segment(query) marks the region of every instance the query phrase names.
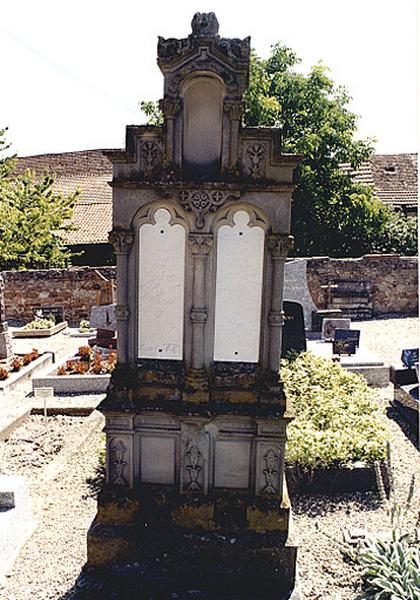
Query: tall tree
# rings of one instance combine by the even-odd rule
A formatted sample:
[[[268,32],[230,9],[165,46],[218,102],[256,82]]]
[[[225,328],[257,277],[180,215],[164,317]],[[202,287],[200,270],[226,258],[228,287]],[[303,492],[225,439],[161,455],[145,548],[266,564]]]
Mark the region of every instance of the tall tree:
[[[357,129],[357,117],[347,108],[350,98],[344,87],[336,85],[330,77],[326,67],[319,64],[311,68],[307,76],[297,70],[300,60],[290,48],[277,44],[272,50],[270,57],[264,61],[253,54],[251,62],[250,86],[246,96],[247,104],[245,119],[247,125],[277,126],[282,128],[283,152],[302,154],[302,161],[296,172],[297,187],[293,195],[292,212],[292,228],[295,239],[295,253],[302,255],[326,254],[333,256],[359,255],[372,250],[385,233],[390,212],[374,197],[372,188],[353,182],[350,172],[372,157],[373,150],[372,140],[358,140],[355,136]],[[349,170],[343,170],[342,163],[348,163]]]
[[[67,196],[53,191],[54,178],[46,172],[41,177],[28,170],[21,174],[15,174],[16,158],[4,155],[9,147],[5,139],[6,129],[2,129],[0,135],[0,269],[23,269],[56,267],[68,265],[72,256],[65,243],[65,233],[74,228],[70,223],[78,192]]]

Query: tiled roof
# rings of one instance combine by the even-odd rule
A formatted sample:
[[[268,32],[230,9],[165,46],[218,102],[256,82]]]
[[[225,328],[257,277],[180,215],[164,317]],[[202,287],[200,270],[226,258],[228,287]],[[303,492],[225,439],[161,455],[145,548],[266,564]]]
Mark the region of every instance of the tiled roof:
[[[417,205],[418,199],[418,169],[417,165],[418,161],[416,152],[411,154],[396,154],[374,155],[371,161],[363,164],[358,171],[352,173],[353,179],[358,182],[373,185],[377,196],[385,204],[396,206],[410,206]],[[349,165],[343,165],[344,168],[349,169]]]
[[[107,242],[107,235],[112,227],[112,190],[109,184],[112,178],[112,165],[101,149],[84,151],[23,157],[19,157],[15,172],[21,172],[28,168],[33,170],[40,175],[46,171],[55,175],[55,181],[53,187],[58,193],[69,194],[80,190],[72,222],[78,229],[67,234],[68,244],[97,244]]]
[[[109,184],[112,178],[112,164],[104,154],[105,150],[89,150],[83,151],[23,157],[18,158],[16,173],[29,168],[40,174],[47,170],[55,175],[54,189],[61,193],[72,193],[79,188],[80,192],[72,221],[79,229],[68,234],[68,243],[73,244],[97,244],[107,242],[107,235],[112,227],[112,190]],[[418,198],[417,177],[417,154],[391,154],[387,155],[375,155],[371,162],[363,164],[357,172],[353,172],[354,181],[374,185],[376,195],[385,203],[396,206],[407,205],[417,205]],[[343,165],[344,169],[349,169],[349,165]]]

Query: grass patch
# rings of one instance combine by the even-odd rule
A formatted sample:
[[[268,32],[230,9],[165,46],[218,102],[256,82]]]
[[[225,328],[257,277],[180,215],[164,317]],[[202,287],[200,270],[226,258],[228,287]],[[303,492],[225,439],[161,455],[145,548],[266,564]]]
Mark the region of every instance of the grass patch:
[[[359,461],[370,463],[385,459],[387,432],[380,418],[379,408],[375,400],[375,395],[360,376],[350,373],[331,360],[318,357],[310,352],[304,352],[288,360],[282,360],[280,373],[288,399],[292,401],[296,416],[288,427],[288,440],[286,452],[286,461],[304,468],[329,467],[346,465]]]

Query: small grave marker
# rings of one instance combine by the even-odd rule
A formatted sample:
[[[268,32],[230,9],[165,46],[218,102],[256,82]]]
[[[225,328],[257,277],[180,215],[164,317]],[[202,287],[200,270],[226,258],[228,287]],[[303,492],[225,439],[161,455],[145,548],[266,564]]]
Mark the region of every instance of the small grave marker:
[[[45,424],[47,427],[47,399],[55,397],[54,396],[54,388],[52,387],[40,387],[34,389],[34,397],[43,399],[44,409],[44,414]]]
[[[335,329],[350,329],[350,319],[346,318],[340,319],[323,319],[322,324],[322,336],[321,336],[324,341],[334,341]]]
[[[414,368],[415,364],[415,363],[419,361],[419,351],[418,347],[413,349],[404,349],[402,350],[401,359],[402,362],[406,368]]]
[[[360,330],[352,329],[346,329],[336,328],[334,335],[334,341],[354,341],[356,346],[359,347],[360,343]]]

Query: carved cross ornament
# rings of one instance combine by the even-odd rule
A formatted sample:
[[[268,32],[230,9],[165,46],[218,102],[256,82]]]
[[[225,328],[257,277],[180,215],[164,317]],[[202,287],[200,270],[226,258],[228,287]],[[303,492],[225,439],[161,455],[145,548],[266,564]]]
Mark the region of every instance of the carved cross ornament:
[[[196,227],[199,229],[203,228],[205,223],[204,218],[207,213],[216,211],[218,207],[225,203],[227,199],[239,198],[240,194],[239,192],[235,192],[215,190],[183,190],[178,194],[179,201],[186,210],[194,212],[196,219]]]
[[[289,252],[294,246],[294,239],[292,235],[286,234],[271,234],[268,239],[268,248],[270,251],[272,259],[279,259],[286,258]]]
[[[116,254],[127,254],[134,241],[134,236],[133,232],[129,230],[120,229],[116,229],[109,232],[108,237],[109,243],[113,245]]]

